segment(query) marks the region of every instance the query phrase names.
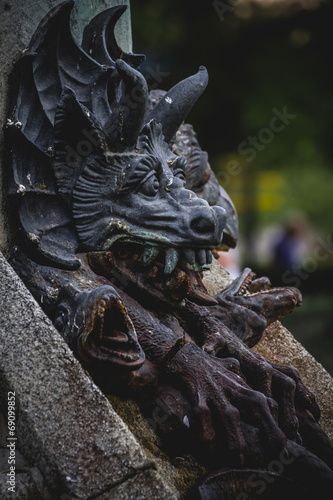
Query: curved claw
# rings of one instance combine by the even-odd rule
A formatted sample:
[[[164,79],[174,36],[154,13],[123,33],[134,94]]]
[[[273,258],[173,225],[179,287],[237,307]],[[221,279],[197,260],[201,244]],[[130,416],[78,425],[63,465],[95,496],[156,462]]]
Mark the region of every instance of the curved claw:
[[[272,366],[278,371],[287,376],[294,381],[296,386],[295,393],[295,399],[298,409],[309,411],[313,415],[314,419],[318,422],[321,414],[320,409],[317,403],[314,395],[303,383],[300,377],[299,371],[295,368],[291,366],[282,366],[272,363]]]
[[[174,378],[176,373],[180,376],[184,394],[191,407],[190,420],[193,424],[191,431],[199,441],[211,450],[215,449],[220,441],[224,442],[229,452],[240,458],[246,449],[246,442],[241,429],[241,421],[257,427],[261,433],[264,441],[270,449],[278,450],[282,448],[286,441],[286,436],[279,426],[275,418],[277,407],[275,401],[249,386],[238,374],[236,364],[232,363],[235,372],[230,370],[230,359],[220,359],[204,353],[194,344],[189,342],[170,360],[165,368],[165,372]],[[198,366],[200,366],[200,377],[198,377]]]
[[[199,402],[195,406],[193,410],[193,419],[195,423],[196,432],[196,436],[199,441],[204,444],[207,449],[213,450],[215,447],[215,442],[216,436],[212,421],[212,417],[211,412],[209,408],[205,399],[199,394]]]
[[[232,456],[233,462],[237,461],[238,465],[242,466],[244,462],[244,455],[247,449],[247,445],[244,436],[242,432],[241,423],[241,416],[240,411],[226,400],[223,403],[223,425],[227,447],[229,452]]]
[[[300,429],[305,447],[309,449],[314,453],[328,465],[333,472],[333,446],[331,442],[326,434],[321,427],[309,413],[305,409],[297,412],[300,424]]]
[[[297,436],[299,428],[299,424],[295,407],[295,400],[296,384],[294,380],[278,371],[274,370],[272,378],[272,384],[275,395],[279,397],[279,424],[286,434],[288,438],[292,440],[297,439]]]

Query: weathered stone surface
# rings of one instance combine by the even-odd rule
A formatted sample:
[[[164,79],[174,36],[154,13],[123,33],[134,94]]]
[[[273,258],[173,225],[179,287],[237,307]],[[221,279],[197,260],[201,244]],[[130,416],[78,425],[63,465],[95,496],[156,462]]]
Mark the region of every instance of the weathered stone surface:
[[[320,363],[317,362],[293,336],[280,322],[275,322],[267,328],[262,339],[254,348],[254,350],[269,360],[281,364],[294,366],[300,371],[301,377],[306,386],[315,394],[321,411],[320,424],[333,442],[333,379]]]
[[[22,500],[26,500],[38,498],[45,500],[52,500],[52,497],[48,491],[43,477],[38,469],[30,466],[18,450],[15,451],[15,498]],[[8,449],[5,442],[4,448],[0,448],[0,496],[1,500],[12,500],[14,496],[13,492],[8,489],[9,484],[8,483],[9,479],[8,474],[9,470],[8,461]]]
[[[138,443],[99,389],[86,374],[53,326],[5,260],[0,258],[0,319],[1,395],[5,405],[7,391],[15,391],[17,415],[17,443],[24,456],[39,468],[51,490],[57,497],[86,499],[108,493],[110,498],[117,498],[110,493],[114,487],[120,488],[126,481],[139,475],[138,483],[145,498],[153,498],[158,488],[162,493],[158,498],[176,498],[176,492],[163,482],[154,462],[145,455]],[[126,484],[122,498],[133,498],[126,495]],[[154,482],[151,481],[150,473],[154,475]],[[146,483],[143,478],[149,472]]]
[[[331,440],[333,440],[333,380],[326,370],[306,350],[280,322],[275,322],[267,328],[261,341],[255,346],[254,350],[263,356],[269,361],[284,365],[291,365],[295,367],[300,371],[301,377],[306,386],[315,394],[318,403],[321,409],[321,416],[320,423],[323,428]],[[233,280],[223,267],[214,261],[211,271],[205,273],[204,282],[210,294],[213,295],[225,288]]]
[[[223,290],[230,284],[233,280],[227,270],[220,265],[217,260],[213,259],[212,266],[210,270],[205,272],[203,276],[203,281],[205,286],[207,290],[210,295],[214,295]]]

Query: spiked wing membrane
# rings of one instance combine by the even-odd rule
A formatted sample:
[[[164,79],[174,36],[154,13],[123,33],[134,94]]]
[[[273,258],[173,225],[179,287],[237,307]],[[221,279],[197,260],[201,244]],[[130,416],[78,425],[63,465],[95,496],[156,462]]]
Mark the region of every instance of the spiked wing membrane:
[[[84,30],[82,45],[83,50],[101,64],[104,65],[113,65],[116,59],[122,59],[133,68],[137,68],[146,57],[143,55],[131,54],[123,52],[121,48],[117,44],[114,33],[114,29],[117,22],[126,9],[125,5],[120,5],[106,10],[94,17],[94,18]]]
[[[102,126],[109,122],[112,115],[108,94],[109,80],[116,72],[112,56],[118,57],[119,47],[112,41],[107,68],[87,54],[73,39],[70,29],[70,14],[75,2],[65,1],[55,8],[42,20],[33,37],[29,46],[16,64],[13,77],[15,85],[11,116],[7,123],[8,135],[13,151],[13,170],[9,193],[19,198],[17,202],[21,226],[31,251],[43,259],[66,268],[74,268],[79,266],[80,262],[74,254],[79,244],[70,211],[59,195],[51,165],[53,161],[54,148],[54,125],[56,112],[64,88],[70,88],[75,94],[77,101],[90,110],[96,121]],[[109,10],[107,19],[112,28],[124,9]],[[142,60],[141,56],[132,55],[128,58],[133,63]],[[122,78],[118,75],[113,77],[119,87]],[[45,212],[49,220],[45,221]]]

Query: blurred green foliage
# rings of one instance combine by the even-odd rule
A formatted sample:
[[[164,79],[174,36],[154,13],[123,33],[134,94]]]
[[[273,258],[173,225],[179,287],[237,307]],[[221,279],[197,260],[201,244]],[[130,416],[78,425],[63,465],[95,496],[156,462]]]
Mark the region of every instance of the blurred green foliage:
[[[231,157],[241,165],[240,174],[228,176],[226,188],[236,204],[239,213],[241,229],[245,235],[250,235],[258,227],[276,222],[289,212],[296,209],[304,212],[313,226],[324,234],[331,234],[333,206],[333,143],[332,139],[333,111],[332,17],[333,3],[323,3],[319,8],[311,10],[285,8],[277,12],[248,5],[247,10],[238,9],[237,2],[229,2],[236,8],[226,10],[223,21],[214,7],[214,2],[180,0],[131,0],[134,50],[146,54],[147,59],[142,67],[158,68],[168,74],[158,86],[167,90],[181,79],[194,73],[201,64],[206,66],[210,76],[209,86],[190,114],[189,120],[194,126],[202,147],[209,152],[211,164],[217,174],[222,173]],[[257,150],[255,158],[251,162],[236,150],[250,136],[257,137],[261,130],[268,127],[275,108],[281,111],[284,107],[296,117],[261,150]],[[274,175],[262,175],[262,172],[274,173],[278,183],[274,186]],[[226,180],[223,172],[219,179]],[[266,202],[262,201],[266,189]]]

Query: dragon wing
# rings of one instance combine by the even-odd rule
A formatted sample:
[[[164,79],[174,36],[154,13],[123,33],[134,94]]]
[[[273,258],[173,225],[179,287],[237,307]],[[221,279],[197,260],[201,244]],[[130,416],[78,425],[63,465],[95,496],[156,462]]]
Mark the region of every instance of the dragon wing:
[[[102,38],[110,44],[100,56],[108,58],[100,63],[84,51],[73,39],[70,28],[70,14],[74,4],[73,0],[68,0],[55,7],[41,22],[34,34],[29,45],[15,65],[13,73],[13,100],[10,117],[7,122],[7,131],[12,152],[12,170],[9,192],[16,205],[23,238],[30,252],[39,259],[70,269],[78,267],[81,262],[74,256],[79,244],[68,205],[58,191],[52,164],[54,160],[54,124],[56,113],[64,88],[70,88],[81,105],[92,113],[93,117],[101,127],[110,122],[112,112],[109,101],[109,80],[113,76],[113,88],[122,84],[122,77],[114,65],[112,57],[118,58],[121,51],[115,41],[113,31],[116,22],[124,10],[123,8],[108,9],[102,29]],[[96,29],[100,27],[103,16],[99,15],[93,19],[85,36],[85,45],[91,47],[90,51],[95,57],[99,49],[90,38]],[[142,56],[128,55],[123,58],[134,65],[142,61]]]
[[[112,65],[118,59],[122,59],[133,68],[137,68],[145,58],[145,55],[134,54],[123,52],[121,48],[117,44],[114,33],[114,29],[117,22],[126,9],[127,5],[120,5],[106,10],[100,13],[91,20],[89,24],[84,30],[82,44],[82,49],[102,65]]]

